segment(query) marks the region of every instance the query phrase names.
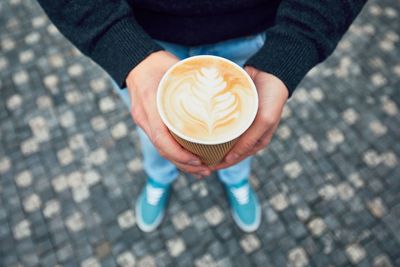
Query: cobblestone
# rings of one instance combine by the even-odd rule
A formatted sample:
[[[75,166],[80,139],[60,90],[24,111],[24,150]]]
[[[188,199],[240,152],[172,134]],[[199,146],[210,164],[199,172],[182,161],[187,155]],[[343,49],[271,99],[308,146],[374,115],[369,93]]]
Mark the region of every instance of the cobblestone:
[[[45,217],[50,218],[56,215],[60,212],[60,204],[58,200],[54,199],[52,200],[51,200],[46,203],[45,204],[43,209],[43,213]]]
[[[128,210],[122,213],[118,216],[118,223],[121,228],[122,229],[126,229],[134,226],[136,221],[135,218],[134,214],[132,210]]]
[[[196,267],[214,267],[216,266],[216,262],[215,261],[212,257],[212,256],[208,254],[206,254],[201,257],[201,258],[196,259],[195,262],[194,261]]]
[[[31,172],[27,171],[24,171],[20,173],[15,177],[16,183],[19,187],[27,187],[31,185],[32,183],[32,176]]]
[[[254,235],[246,235],[240,242],[240,244],[243,249],[247,254],[251,253],[256,250],[260,248],[261,244],[260,240]]]
[[[289,177],[293,179],[298,177],[302,172],[302,168],[300,164],[296,161],[294,161],[289,163],[284,166],[284,171]],[[310,147],[310,145],[307,146]]]
[[[126,251],[117,256],[117,260],[116,260],[118,265],[122,267],[134,267],[136,262],[135,256],[130,252],[128,251]]]
[[[180,238],[175,238],[177,239],[172,239],[167,241],[167,245],[168,249],[169,252],[172,257],[176,257],[180,255],[181,253],[185,251],[185,245],[184,241]]]
[[[140,267],[156,267],[156,264],[154,258],[151,256],[146,256],[144,257],[138,261],[138,262],[137,266]]]
[[[324,231],[326,227],[325,223],[324,222],[321,218],[316,218],[309,222],[308,227],[313,235],[318,236],[320,236]]]
[[[361,260],[365,258],[366,254],[365,250],[358,244],[351,244],[353,245],[349,245],[346,249],[346,252],[352,263],[355,264],[359,263]]]
[[[84,222],[80,213],[76,212],[74,213],[68,217],[66,219],[65,223],[68,228],[71,232],[77,232],[83,229],[84,225]]]
[[[385,255],[380,255],[376,257],[375,257],[373,261],[373,266],[376,267],[393,267],[393,266],[389,258]]]
[[[17,240],[22,239],[31,235],[30,224],[30,222],[26,220],[22,220],[22,221],[16,224],[13,230],[15,239]]]
[[[306,266],[309,262],[306,253],[303,248],[299,247],[292,249],[289,253],[288,257],[289,259],[289,263],[294,267],[302,267]]]
[[[209,224],[213,226],[217,225],[222,222],[225,216],[224,215],[224,214],[219,207],[215,206],[210,208],[204,213],[204,215]]]
[[[51,23],[35,1],[6,0],[0,3],[0,224],[0,266],[20,266],[111,266],[141,267],[218,266],[262,267],[277,266],[299,267],[308,266],[357,266],[390,267],[399,266],[400,228],[399,136],[400,130],[399,107],[400,55],[398,19],[400,8],[393,0],[371,0],[328,60],[310,71],[283,110],[281,122],[269,146],[254,156],[251,181],[260,200],[263,216],[260,228],[255,233],[243,233],[235,226],[222,188],[215,174],[200,181],[182,173],[174,185],[166,217],[157,231],[145,234],[137,228],[134,205],[146,177],[137,132],[128,110],[113,90],[110,78],[69,43]]]
[[[181,211],[172,217],[172,221],[175,227],[178,231],[181,230],[182,230],[191,225],[191,220],[187,213],[185,211]]]
[[[370,211],[372,215],[378,218],[382,218],[385,214],[386,213],[386,209],[383,203],[381,198],[375,198],[367,203],[367,206]]]
[[[33,194],[25,198],[23,202],[24,208],[26,212],[33,212],[40,208],[41,204],[41,200],[37,194]]]
[[[278,211],[281,211],[287,208],[288,206],[288,202],[287,198],[284,194],[280,193],[274,196],[270,199],[270,202],[273,208]]]

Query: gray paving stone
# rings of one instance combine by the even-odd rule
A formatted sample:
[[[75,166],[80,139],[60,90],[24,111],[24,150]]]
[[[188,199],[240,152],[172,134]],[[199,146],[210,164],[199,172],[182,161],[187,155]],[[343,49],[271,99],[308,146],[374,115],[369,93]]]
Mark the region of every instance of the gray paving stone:
[[[182,238],[176,238],[167,241],[167,247],[169,252],[172,257],[176,257],[183,253],[185,250],[186,249],[184,241],[183,242]]]
[[[160,236],[158,235],[154,235],[156,236],[152,236],[151,239],[148,239],[148,251],[154,254],[155,253],[159,251],[163,251],[165,247],[165,243],[164,242],[160,240]]]
[[[326,229],[326,225],[324,221],[320,218],[315,218],[309,222],[308,227],[312,234],[316,236],[320,236],[324,231]]]
[[[88,258],[81,262],[81,267],[97,267],[101,266],[99,262],[96,258],[91,257],[89,258]]]
[[[216,262],[215,261],[210,254],[206,254],[201,257],[197,259],[194,261],[194,265],[197,267],[204,267],[208,266],[212,267],[216,266]]]
[[[71,245],[69,244],[66,245],[58,249],[56,255],[57,255],[57,259],[61,262],[65,262],[66,261],[73,256],[73,249]]]
[[[142,258],[138,261],[137,266],[140,267],[155,267],[156,265],[154,258],[151,256],[146,256]]]
[[[190,253],[184,253],[179,256],[179,258],[177,258],[175,262],[176,265],[181,266],[193,266],[194,259]],[[173,266],[175,264],[170,264],[169,266]]]
[[[359,245],[357,244],[350,244],[346,249],[346,253],[353,264],[357,264],[358,263],[365,258],[366,254],[365,250]]]
[[[291,266],[298,267],[302,267],[307,265],[308,263],[308,258],[303,248],[299,247],[298,247],[291,250],[288,255],[288,259]]]
[[[48,253],[43,256],[42,256],[40,260],[43,265],[46,266],[56,266],[57,262],[57,259],[54,253],[50,252],[51,253]]]
[[[191,225],[191,220],[187,213],[185,211],[181,211],[173,216],[172,219],[174,226],[178,231],[181,230],[182,230]]]
[[[305,236],[307,233],[306,229],[303,224],[297,221],[294,221],[290,223],[288,227],[290,232],[294,237],[299,239]]]
[[[105,258],[110,254],[111,250],[110,243],[106,241],[105,241],[96,245],[95,249],[94,249],[96,257],[96,258],[100,259],[100,260]]]
[[[215,206],[210,208],[203,214],[210,225],[215,226],[221,223],[223,220],[225,216],[224,214],[218,206]]]
[[[133,244],[132,248],[133,252],[139,257],[142,257],[146,255],[147,253],[147,247],[145,241],[137,241]]]
[[[270,203],[273,208],[278,211],[281,211],[285,209],[289,205],[287,197],[284,194],[280,193],[275,195],[270,199]]]
[[[136,221],[135,216],[132,210],[128,210],[122,213],[118,216],[118,223],[121,229],[126,229],[134,226]]]
[[[393,266],[389,258],[385,255],[380,255],[376,257],[375,257],[373,261],[373,266],[376,267],[391,267]]]
[[[257,236],[250,234],[251,235],[246,235],[245,237],[241,239],[240,244],[242,248],[247,254],[251,253],[260,248],[261,244],[260,240],[257,237]]]
[[[215,230],[216,235],[219,239],[223,240],[227,240],[230,239],[233,234],[233,229],[224,225],[219,225]]]
[[[122,266],[127,267],[134,267],[136,262],[135,256],[130,252],[129,251],[125,251],[119,255],[118,256],[116,260],[117,264],[122,267]]]
[[[225,258],[218,260],[216,264],[217,267],[232,267],[233,265],[233,264],[229,258]]]
[[[400,79],[399,50],[399,27],[396,19],[400,11],[394,0],[371,0],[328,60],[310,71],[285,107],[280,125],[270,145],[255,155],[250,179],[261,201],[263,220],[259,230],[250,234],[242,233],[234,224],[221,186],[217,183],[215,175],[200,181],[182,173],[173,187],[173,195],[165,220],[156,232],[147,234],[137,228],[133,206],[145,178],[138,136],[128,110],[113,91],[109,77],[69,43],[51,23],[36,2],[5,0],[0,5],[0,40],[0,88],[2,95],[0,102],[0,226],[0,265],[11,266],[227,266],[358,266],[389,267],[400,266],[399,248],[400,184],[398,177],[400,150],[398,135],[400,131],[398,83]]]

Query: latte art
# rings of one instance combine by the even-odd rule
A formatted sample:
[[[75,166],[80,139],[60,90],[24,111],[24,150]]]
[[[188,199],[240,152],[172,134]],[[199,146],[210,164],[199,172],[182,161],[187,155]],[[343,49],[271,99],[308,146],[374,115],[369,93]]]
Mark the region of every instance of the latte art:
[[[200,58],[188,59],[183,64],[179,64],[171,70],[162,83],[161,101],[165,115],[170,124],[177,130],[185,135],[199,140],[210,141],[221,139],[234,132],[236,132],[245,126],[248,122],[248,118],[257,103],[255,103],[255,90],[252,89],[251,81],[241,71],[239,67],[214,57],[206,58],[202,57]]]
[[[181,116],[182,120],[188,123],[197,123],[207,131],[209,135],[212,135],[215,129],[233,120],[239,116],[239,99],[233,92],[225,91],[227,84],[216,68],[207,68],[205,67],[194,73],[194,77],[192,77],[187,81],[183,81],[183,83],[178,83],[177,86],[183,86],[175,91],[178,92],[176,99],[176,109],[174,110],[175,116]],[[186,101],[191,98],[191,101]]]

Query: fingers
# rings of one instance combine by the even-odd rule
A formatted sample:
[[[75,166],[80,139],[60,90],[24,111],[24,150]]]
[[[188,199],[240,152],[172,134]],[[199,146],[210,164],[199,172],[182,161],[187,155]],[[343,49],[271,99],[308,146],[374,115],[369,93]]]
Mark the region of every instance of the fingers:
[[[134,119],[135,123],[142,127],[145,132],[149,137],[158,150],[161,156],[168,159],[174,163],[178,168],[185,172],[193,174],[201,178],[210,175],[210,170],[207,166],[203,165],[198,157],[189,152],[181,147],[173,138],[166,127],[165,127],[160,118],[158,125],[156,122],[157,118],[149,119],[147,115],[141,107],[140,105],[137,105],[131,112]],[[150,120],[153,123],[149,124]]]
[[[259,115],[257,115],[256,119],[250,128],[240,137],[238,141],[231,150],[225,158],[226,163],[232,163],[237,161],[240,157],[245,155],[253,149],[253,148],[265,133],[268,129],[261,119]]]
[[[173,138],[169,132],[160,119],[158,125],[156,122],[157,119],[149,119],[146,113],[139,107],[132,110],[134,120],[146,133],[148,135],[162,157],[166,158],[173,162],[178,168],[185,172],[193,174],[199,176],[199,178],[210,175],[211,172],[209,168],[201,163],[200,159],[196,156],[181,147]],[[151,124],[147,123],[151,121]]]
[[[179,169],[187,173],[189,173],[194,175],[197,177],[209,176],[211,174],[211,170],[206,166],[193,166],[185,164],[180,164],[182,163],[172,161],[177,167]]]
[[[166,127],[162,121],[160,116],[158,113],[156,105],[155,97],[153,97],[149,94],[147,114],[149,127],[151,131],[151,140],[162,156],[168,159],[179,163],[184,164],[195,166],[200,166],[202,165],[200,160],[197,156],[182,148],[175,140],[171,135]]]
[[[142,128],[159,152],[161,156],[177,163],[182,164],[181,169],[187,172],[202,172],[198,169],[188,169],[187,166],[198,166],[202,168],[202,171],[207,170],[206,166],[202,164],[200,160],[197,156],[182,148],[173,138],[159,116],[155,103],[155,101],[150,92],[149,92],[146,97],[142,97],[143,101],[137,101],[139,97],[132,96],[131,101],[136,103],[132,105],[131,112],[134,122]],[[143,104],[141,103],[148,103],[145,111]]]
[[[151,139],[154,145],[157,149],[159,151],[160,155],[168,159],[182,164],[196,166],[200,166],[204,167],[206,165],[203,165],[198,157],[180,146],[171,135],[165,126],[162,125],[158,126],[151,125],[152,133]]]
[[[231,164],[235,162],[254,151],[255,145],[258,150],[267,145],[267,140],[262,137],[276,127],[279,122],[284,104],[287,98],[287,90],[281,81],[266,73],[257,73],[259,74],[252,73],[253,69],[249,69],[250,73],[249,74],[253,77],[257,90],[259,98],[259,105],[256,117],[253,123],[247,131],[241,136],[239,140],[231,150],[225,159],[226,162]]]
[[[151,132],[149,126],[147,122],[148,121],[147,116],[143,109],[140,105],[136,105],[131,107],[131,116],[136,125],[137,125],[144,130],[144,131],[148,136]]]
[[[163,123],[158,113],[156,101],[157,88],[161,78],[168,69],[179,60],[176,56],[164,51],[159,51],[151,54],[129,73],[126,81],[132,104],[132,115],[136,123],[143,129],[157,149],[160,155],[177,164],[182,170],[193,173],[204,173],[208,176],[209,170],[207,166],[203,165],[197,156],[182,148],[171,135],[166,127]]]
[[[184,149],[175,141],[162,121],[157,109],[156,100],[156,90],[152,90],[150,89],[145,92],[139,89],[135,91],[133,90],[131,98],[135,103],[132,107],[132,113],[136,123],[141,126],[159,152],[161,156],[169,160],[185,164],[196,166],[202,166],[200,159],[195,155]]]
[[[266,132],[264,134],[260,139],[256,141],[252,148],[246,153],[240,156],[232,161],[227,161],[226,158],[220,163],[212,167],[211,168],[212,172],[220,169],[224,169],[234,165],[248,157],[256,153],[267,146],[271,140],[277,126],[276,124],[276,126],[272,128]],[[240,137],[243,138],[247,138],[244,136]]]
[[[260,150],[266,147],[270,142],[276,129],[278,125],[276,125],[268,131],[258,140],[253,148],[249,153],[251,155],[256,153]]]

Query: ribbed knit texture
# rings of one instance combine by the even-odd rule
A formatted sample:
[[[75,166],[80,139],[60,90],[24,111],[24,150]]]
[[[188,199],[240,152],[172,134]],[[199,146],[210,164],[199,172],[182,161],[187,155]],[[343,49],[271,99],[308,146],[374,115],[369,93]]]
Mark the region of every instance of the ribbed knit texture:
[[[117,82],[120,87],[125,87],[125,81],[126,77],[131,70],[151,53],[156,51],[163,50],[143,29],[137,22],[129,5],[123,0],[114,1],[108,0],[86,0],[82,1],[74,0],[38,0],[38,1],[49,17],[64,36],[68,39],[83,53],[89,57],[103,68]]]
[[[163,50],[163,48],[156,43],[146,34],[142,31],[138,25],[133,24],[129,18],[125,18],[112,26],[102,37],[90,53],[92,59],[94,60],[108,72],[121,87],[125,87],[125,80],[127,75],[133,68],[150,54],[156,51]]]
[[[270,28],[266,31],[267,35],[267,41],[260,51],[247,61],[245,65],[250,65],[256,68],[274,75],[284,82],[288,89],[290,97],[298,84],[310,69],[328,57],[334,50],[337,44],[341,38],[362,8],[366,1],[364,0],[343,0],[339,1],[335,0],[314,1],[304,0],[283,0],[278,8],[275,26]]]
[[[275,75],[285,83],[291,95],[298,84],[310,69],[328,57],[359,12],[366,0],[327,0],[321,1],[299,0],[258,0],[191,0],[134,0],[87,0],[83,1],[73,0],[38,0],[49,17],[64,36],[70,40],[76,47],[106,70],[122,88],[125,84],[126,76],[131,70],[151,53],[162,49],[153,39],[157,39],[187,45],[197,45],[206,44],[266,31],[267,37],[265,44],[246,64]]]

